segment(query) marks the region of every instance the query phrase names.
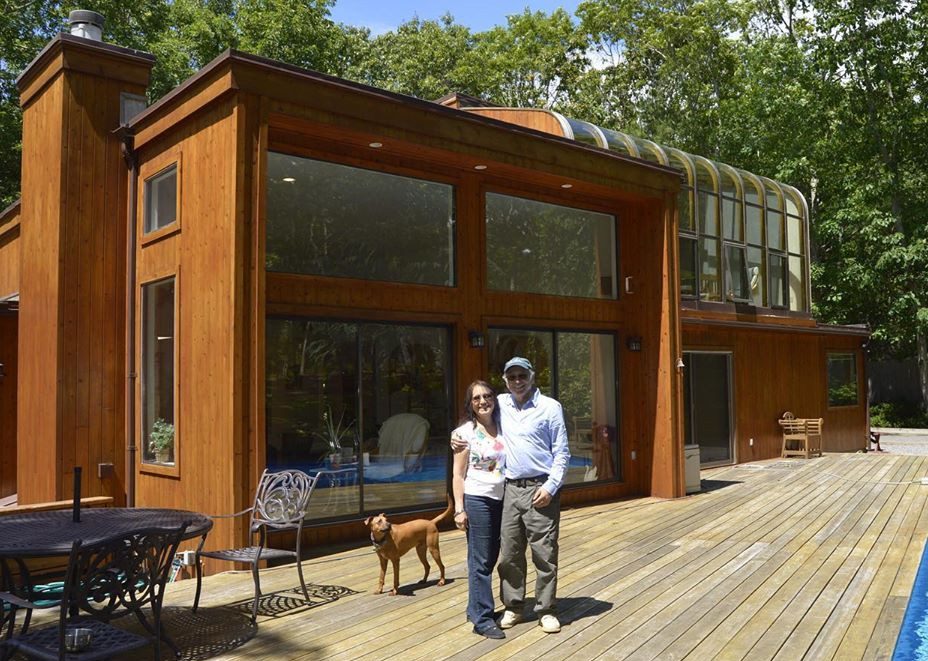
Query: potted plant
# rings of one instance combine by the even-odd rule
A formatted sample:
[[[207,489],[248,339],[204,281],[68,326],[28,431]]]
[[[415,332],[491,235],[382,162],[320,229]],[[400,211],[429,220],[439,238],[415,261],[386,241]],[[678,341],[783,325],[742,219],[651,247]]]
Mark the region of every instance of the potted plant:
[[[149,449],[155,456],[156,461],[160,463],[169,463],[174,446],[174,438],[175,432],[174,425],[161,418],[157,418],[153,424],[149,436]]]
[[[346,424],[344,421],[344,410],[336,422],[332,414],[331,407],[323,413],[323,426],[322,431],[317,433],[317,436],[323,439],[329,446],[329,460],[331,465],[339,465],[342,457],[342,444],[352,436],[353,423],[350,422]]]

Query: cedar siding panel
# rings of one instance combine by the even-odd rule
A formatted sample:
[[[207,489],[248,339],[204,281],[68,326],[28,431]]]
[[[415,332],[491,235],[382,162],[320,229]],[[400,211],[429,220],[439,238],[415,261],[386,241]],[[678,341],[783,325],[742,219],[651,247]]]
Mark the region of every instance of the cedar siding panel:
[[[141,368],[141,286],[169,276],[175,276],[175,465],[170,467],[140,463],[145,437],[136,439],[140,449],[135,501],[141,506],[174,507],[212,513],[240,511],[245,457],[242,453],[241,405],[236,378],[241,369],[236,366],[236,336],[243,321],[240,308],[242,268],[238,235],[240,197],[237,193],[239,110],[231,97],[202,113],[160,143],[160,149],[147,148],[140,152],[138,280],[137,297],[137,359]],[[182,215],[179,230],[165,234],[160,240],[146,242],[141,227],[145,179],[156,173],[179,157],[178,190]],[[242,522],[219,521],[210,536],[210,544],[227,545],[234,543],[232,530]],[[141,374],[137,392],[138,430],[142,429]]]
[[[829,332],[791,332],[752,328],[746,325],[738,328],[683,323],[684,350],[716,349],[732,352],[732,381],[736,462],[740,463],[781,456],[782,438],[777,421],[786,409],[803,418],[824,418],[823,447],[824,452],[857,451],[867,448],[866,374],[864,370],[862,345],[866,337]],[[857,406],[828,408],[827,389],[826,354],[832,350],[856,353],[859,401]]]

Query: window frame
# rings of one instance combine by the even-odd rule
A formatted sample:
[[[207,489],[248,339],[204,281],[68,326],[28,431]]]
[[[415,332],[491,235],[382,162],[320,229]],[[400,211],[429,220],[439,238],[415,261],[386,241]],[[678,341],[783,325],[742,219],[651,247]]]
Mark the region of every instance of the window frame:
[[[623,346],[620,341],[624,335],[615,330],[613,326],[607,325],[598,327],[590,326],[580,328],[573,325],[536,325],[527,320],[522,324],[514,323],[510,320],[487,319],[486,333],[488,350],[485,359],[485,370],[491,376],[487,379],[501,395],[508,392],[502,379],[499,366],[490,364],[491,356],[491,336],[493,332],[508,332],[544,333],[551,335],[551,365],[558,365],[559,347],[558,334],[585,334],[611,337],[613,344],[613,386],[615,401],[610,403],[614,406],[615,424],[615,436],[612,442],[612,458],[615,463],[615,474],[611,478],[599,479],[592,482],[582,481],[569,483],[565,481],[561,489],[581,489],[593,484],[603,485],[626,482],[626,466],[623,461],[621,390],[621,371]],[[560,376],[552,370],[550,385],[541,392],[559,401]],[[565,413],[565,426],[568,432],[568,446],[570,447],[570,427]]]
[[[178,151],[164,154],[140,166],[139,178],[143,184],[138,187],[138,200],[139,206],[137,232],[140,244],[143,246],[179,232],[182,226],[183,165],[182,153]],[[173,221],[154,230],[146,231],[149,214],[148,202],[150,195],[150,182],[169,172],[172,168],[176,170],[175,217]]]
[[[180,416],[180,356],[181,352],[180,331],[180,288],[181,280],[178,268],[175,272],[162,274],[139,282],[137,293],[137,342],[138,372],[136,400],[138,413],[137,428],[137,463],[141,472],[179,477],[181,465],[182,427]],[[145,345],[145,311],[144,296],[145,288],[164,283],[170,280],[174,281],[173,321],[174,345],[172,365],[172,384],[174,440],[174,460],[171,464],[145,460],[145,453],[147,438],[145,431],[145,386],[146,382]]]
[[[461,177],[450,174],[439,168],[430,169],[423,163],[398,163],[353,158],[321,148],[302,148],[297,145],[288,145],[274,140],[266,148],[265,170],[261,184],[263,200],[262,207],[262,271],[275,276],[351,281],[370,283],[375,286],[419,286],[453,291],[461,286],[458,271],[460,256],[460,199],[463,182]],[[268,269],[266,260],[270,215],[269,211],[268,160],[271,154],[294,158],[384,175],[448,187],[450,191],[449,199],[454,220],[453,237],[453,251],[449,258],[450,263],[449,284],[444,284],[370,278],[353,275],[337,275]]]
[[[862,398],[862,391],[860,381],[860,371],[858,361],[858,353],[852,350],[840,349],[832,349],[826,350],[825,359],[825,381],[827,409],[847,409],[861,406]],[[830,376],[831,361],[836,358],[849,358],[853,373],[853,380],[855,392],[855,401],[852,403],[832,403],[831,394]]]
[[[564,198],[541,194],[527,190],[498,185],[493,180],[487,180],[481,187],[480,194],[481,202],[480,217],[481,227],[480,232],[483,244],[483,250],[481,256],[485,290],[488,294],[495,296],[541,296],[600,304],[611,304],[621,299],[623,292],[619,279],[621,272],[621,248],[620,244],[621,228],[621,220],[617,209],[599,207],[581,200]],[[612,230],[613,271],[611,276],[613,283],[611,296],[600,296],[594,297],[558,294],[528,291],[493,289],[490,285],[488,255],[490,247],[487,235],[487,222],[486,218],[487,196],[492,194],[504,197],[509,197],[536,203],[562,207],[573,210],[609,216],[613,219]]]

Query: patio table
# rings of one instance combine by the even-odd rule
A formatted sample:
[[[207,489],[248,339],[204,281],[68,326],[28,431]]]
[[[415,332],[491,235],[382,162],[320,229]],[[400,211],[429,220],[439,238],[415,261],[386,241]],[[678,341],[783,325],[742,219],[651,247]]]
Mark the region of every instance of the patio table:
[[[97,542],[112,536],[150,528],[177,528],[185,521],[191,522],[184,533],[184,540],[206,535],[214,524],[207,515],[185,510],[142,508],[93,508],[81,510],[81,522],[73,523],[71,510],[61,510],[32,512],[0,517],[0,558],[28,558],[66,556],[70,553],[74,541],[80,539],[86,544]]]

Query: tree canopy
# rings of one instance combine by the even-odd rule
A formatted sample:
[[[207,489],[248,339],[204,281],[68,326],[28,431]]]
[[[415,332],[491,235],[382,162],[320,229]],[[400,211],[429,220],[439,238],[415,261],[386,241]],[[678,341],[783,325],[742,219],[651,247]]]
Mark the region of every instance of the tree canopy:
[[[486,32],[473,32],[448,14],[437,20],[413,19],[384,34],[373,35],[365,28],[336,24],[329,13],[337,0],[140,0],[134,3],[98,0],[80,4],[106,16],[106,41],[151,52],[157,57],[149,94],[154,101],[228,47],[235,48],[430,100],[456,90],[503,105],[549,108],[738,166],[791,184],[803,192],[811,205],[814,310],[820,321],[871,324],[876,355],[910,356],[919,352],[928,366],[928,149],[928,47],[928,3],[887,0],[583,0],[574,17],[561,10],[548,14],[527,10]],[[18,197],[21,124],[15,78],[63,24],[72,5],[53,0],[20,3],[4,0],[0,39],[0,209]]]

